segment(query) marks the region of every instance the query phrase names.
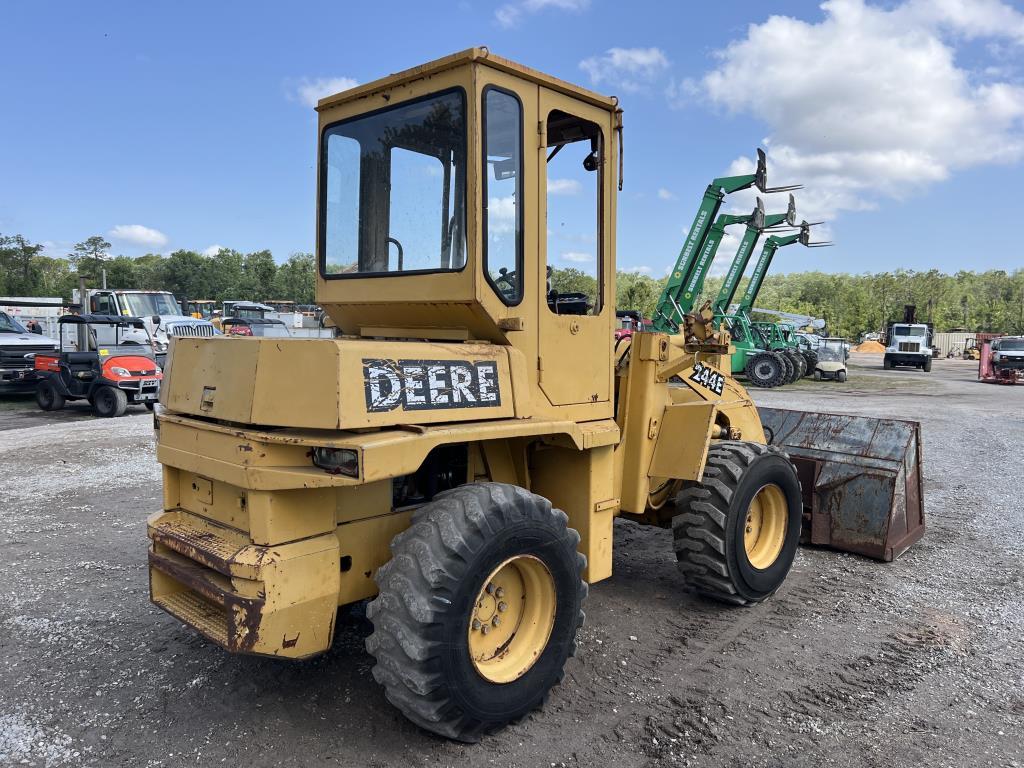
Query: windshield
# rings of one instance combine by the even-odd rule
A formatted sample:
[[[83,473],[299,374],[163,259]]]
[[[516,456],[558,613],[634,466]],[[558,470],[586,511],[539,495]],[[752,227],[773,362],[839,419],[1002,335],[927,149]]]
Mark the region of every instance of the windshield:
[[[16,320],[4,312],[0,312],[0,333],[10,333],[21,334],[27,332]]]
[[[138,317],[146,317],[154,315],[181,315],[180,307],[172,295],[157,293],[126,293],[121,295],[131,315]]]
[[[826,340],[820,345],[816,351],[820,361],[829,362],[842,362],[845,358],[844,344],[842,340]]]
[[[1006,339],[1000,341],[998,347],[1000,351],[1024,351],[1024,339]]]
[[[457,271],[465,266],[466,137],[464,95],[461,89],[438,94],[335,124],[324,131],[321,154],[320,185],[321,193],[320,244],[321,272],[327,277],[418,271]]]
[[[894,335],[898,336],[921,337],[925,336],[927,330],[923,327],[895,326],[893,330]]]

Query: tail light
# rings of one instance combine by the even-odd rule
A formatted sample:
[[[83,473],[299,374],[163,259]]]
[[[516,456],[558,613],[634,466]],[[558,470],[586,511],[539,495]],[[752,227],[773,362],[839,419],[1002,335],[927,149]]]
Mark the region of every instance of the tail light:
[[[252,328],[244,325],[232,325],[228,331],[228,335],[253,336]]]

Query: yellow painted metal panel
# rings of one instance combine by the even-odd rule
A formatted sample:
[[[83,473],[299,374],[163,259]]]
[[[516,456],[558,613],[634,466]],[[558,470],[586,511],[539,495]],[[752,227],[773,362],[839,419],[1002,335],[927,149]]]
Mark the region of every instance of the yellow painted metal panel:
[[[717,411],[715,403],[698,402],[687,404],[673,404],[666,407],[663,414],[648,475],[652,477],[699,481],[702,475],[712,429]]]

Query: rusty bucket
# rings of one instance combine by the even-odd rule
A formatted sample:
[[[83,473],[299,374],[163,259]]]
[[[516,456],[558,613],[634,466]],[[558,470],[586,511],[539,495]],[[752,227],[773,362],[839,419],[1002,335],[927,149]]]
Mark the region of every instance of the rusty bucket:
[[[922,487],[920,423],[911,421],[766,408],[758,409],[771,444],[786,450],[797,469],[802,488],[804,511],[803,542],[858,554],[884,561],[892,561],[922,537],[925,531]]]

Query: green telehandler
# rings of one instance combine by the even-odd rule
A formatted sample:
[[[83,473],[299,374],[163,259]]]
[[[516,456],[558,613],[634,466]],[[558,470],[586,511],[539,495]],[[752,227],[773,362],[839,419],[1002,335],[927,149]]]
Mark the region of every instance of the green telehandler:
[[[764,217],[763,226],[758,227],[754,221],[747,225],[739,247],[721,288],[711,307],[717,326],[725,322],[730,331],[736,351],[731,358],[732,374],[746,374],[748,379],[762,387],[776,386],[793,378],[796,363],[786,354],[773,354],[767,340],[749,321],[745,315],[737,317],[727,316],[729,308],[752,253],[764,230],[784,225],[796,226],[796,210],[794,197],[790,193],[788,211],[783,214],[772,214]]]
[[[753,174],[717,178],[707,187],[696,215],[654,311],[653,324],[655,331],[673,334],[678,333],[684,317],[692,308],[726,226],[730,223],[747,223],[751,217],[731,217],[738,220],[721,224],[717,240],[709,254],[706,243],[721,218],[718,214],[726,195],[753,187],[766,194],[801,189],[800,184],[771,188],[767,186],[766,156],[762,149],[758,149],[756,170]]]
[[[787,359],[792,367],[784,383],[790,383],[797,380],[809,370],[813,370],[809,360],[797,349],[796,334],[791,334],[792,341],[788,341],[780,328],[774,323],[752,323],[750,314],[773,259],[779,248],[798,243],[807,247],[830,247],[830,241],[811,242],[810,237],[810,227],[820,222],[809,223],[803,220],[798,232],[788,235],[772,235],[767,239],[738,306],[732,314],[722,314],[722,321],[729,325],[732,332],[752,341],[736,341],[737,352],[746,351],[749,345],[760,344],[762,349],[774,350]],[[750,382],[756,386],[765,387],[776,386],[778,382],[775,373],[764,359],[760,359],[756,365],[751,364],[747,374]]]

